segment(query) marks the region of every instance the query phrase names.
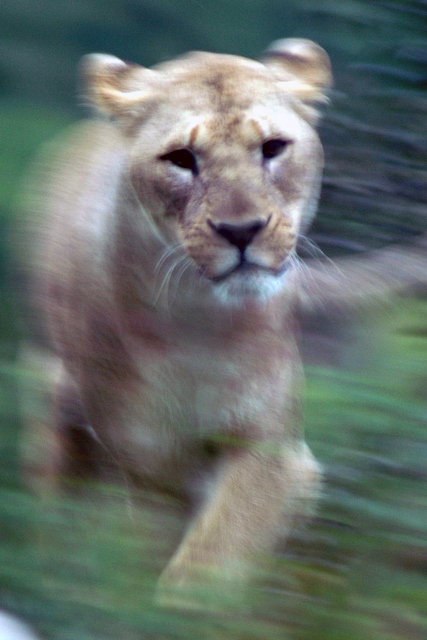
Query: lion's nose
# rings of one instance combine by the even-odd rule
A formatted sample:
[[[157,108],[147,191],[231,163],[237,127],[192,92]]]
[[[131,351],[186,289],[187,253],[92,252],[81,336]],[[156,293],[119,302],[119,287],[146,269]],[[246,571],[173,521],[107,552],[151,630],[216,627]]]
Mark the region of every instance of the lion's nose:
[[[245,224],[219,223],[215,223],[208,219],[209,226],[230,243],[238,248],[242,253],[248,245],[252,242],[254,238],[267,224],[267,220],[256,219]]]

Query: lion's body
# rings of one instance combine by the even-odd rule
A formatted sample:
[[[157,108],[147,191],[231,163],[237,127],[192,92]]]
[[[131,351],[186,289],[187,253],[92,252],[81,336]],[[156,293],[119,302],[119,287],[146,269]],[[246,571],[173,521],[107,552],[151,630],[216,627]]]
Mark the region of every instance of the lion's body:
[[[301,509],[317,494],[319,470],[303,440],[299,395],[301,368],[295,336],[296,262],[294,255],[297,235],[314,215],[322,167],[322,149],[312,124],[314,113],[310,106],[325,82],[325,54],[311,43],[302,42],[297,53],[294,40],[279,52],[270,52],[271,64],[212,54],[194,54],[151,70],[130,66],[108,56],[92,57],[86,68],[96,105],[118,121],[84,123],[55,160],[55,170],[47,181],[48,222],[42,227],[42,246],[37,293],[43,304],[58,358],[55,418],[50,438],[57,441],[49,472],[58,475],[73,467],[76,433],[95,433],[93,443],[112,456],[109,470],[143,482],[190,491],[193,484],[209,487],[191,529],[161,579],[164,601],[185,601],[188,597],[172,595],[175,588],[188,589],[214,575],[242,577],[249,557],[274,542],[280,529],[286,534]],[[85,461],[103,468],[95,445],[93,455],[85,448]]]

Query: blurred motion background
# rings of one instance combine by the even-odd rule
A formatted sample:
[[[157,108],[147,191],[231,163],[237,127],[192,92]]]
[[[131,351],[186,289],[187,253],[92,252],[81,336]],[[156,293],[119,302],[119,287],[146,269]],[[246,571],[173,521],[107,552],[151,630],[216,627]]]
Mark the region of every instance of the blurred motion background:
[[[423,640],[427,637],[427,323],[427,301],[421,297],[390,300],[382,309],[352,318],[314,314],[304,323],[303,348],[307,362],[306,436],[310,446],[325,468],[325,488],[316,520],[272,559],[266,558],[263,584],[253,588],[253,616],[242,613],[229,620],[157,611],[151,605],[152,584],[165,559],[161,534],[177,526],[165,509],[160,533],[149,514],[134,512],[131,519],[120,506],[104,508],[101,499],[83,505],[67,500],[53,516],[46,513],[23,485],[20,472],[22,422],[18,399],[31,374],[19,360],[19,344],[26,330],[19,313],[23,294],[16,275],[11,237],[20,219],[21,182],[40,145],[86,114],[78,99],[76,70],[80,56],[93,51],[106,52],[147,66],[194,48],[257,57],[273,39],[292,36],[312,38],[331,55],[336,84],[320,130],[327,158],[319,215],[309,237],[330,257],[363,253],[370,248],[411,241],[427,229],[427,2],[423,0],[104,0],[0,0],[0,606],[30,622],[46,640],[222,639]],[[42,552],[37,540],[40,530],[49,529]]]

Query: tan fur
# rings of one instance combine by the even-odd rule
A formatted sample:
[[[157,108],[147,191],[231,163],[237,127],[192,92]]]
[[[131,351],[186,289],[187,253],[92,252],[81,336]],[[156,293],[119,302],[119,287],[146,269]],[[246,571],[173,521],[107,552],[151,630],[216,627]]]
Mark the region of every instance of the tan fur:
[[[244,580],[252,556],[286,534],[317,493],[319,470],[303,440],[299,395],[302,373],[295,337],[296,264],[295,247],[298,234],[314,216],[322,167],[322,149],[313,125],[316,118],[314,104],[331,81],[327,55],[314,43],[293,40],[276,42],[262,63],[232,56],[193,53],[150,70],[126,64],[110,56],[94,55],[84,61],[88,99],[114,120],[84,122],[64,146],[47,181],[48,223],[43,223],[37,294],[44,308],[62,372],[57,385],[57,424],[52,428],[64,458],[56,463],[58,475],[72,467],[71,433],[94,433],[91,465],[97,466],[99,450],[111,452],[111,472],[163,487],[186,488],[196,479],[200,490],[206,487],[205,498],[190,529],[160,580],[159,601],[197,607],[197,588],[200,584]],[[241,251],[226,237],[229,231],[250,235],[245,248],[246,267],[238,269]],[[198,168],[178,167],[172,152],[191,150]],[[263,144],[278,139],[288,144],[276,157],[263,158]],[[207,462],[207,451],[215,451],[214,459]]]

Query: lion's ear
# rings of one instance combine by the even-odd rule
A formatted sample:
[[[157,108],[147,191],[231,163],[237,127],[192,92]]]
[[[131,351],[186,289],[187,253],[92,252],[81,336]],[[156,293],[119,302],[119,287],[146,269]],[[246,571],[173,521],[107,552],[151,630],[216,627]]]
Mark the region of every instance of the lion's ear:
[[[265,65],[275,68],[279,75],[283,74],[283,80],[288,81],[293,90],[303,102],[313,103],[325,100],[325,91],[332,86],[332,76],[330,59],[325,50],[311,40],[295,38],[274,41],[263,54],[262,59]]]
[[[85,95],[89,102],[101,112],[110,116],[123,116],[140,110],[153,93],[153,88],[158,74],[154,71],[135,64],[129,64],[116,57],[105,54],[89,54],[83,58],[81,67],[85,86]]]

